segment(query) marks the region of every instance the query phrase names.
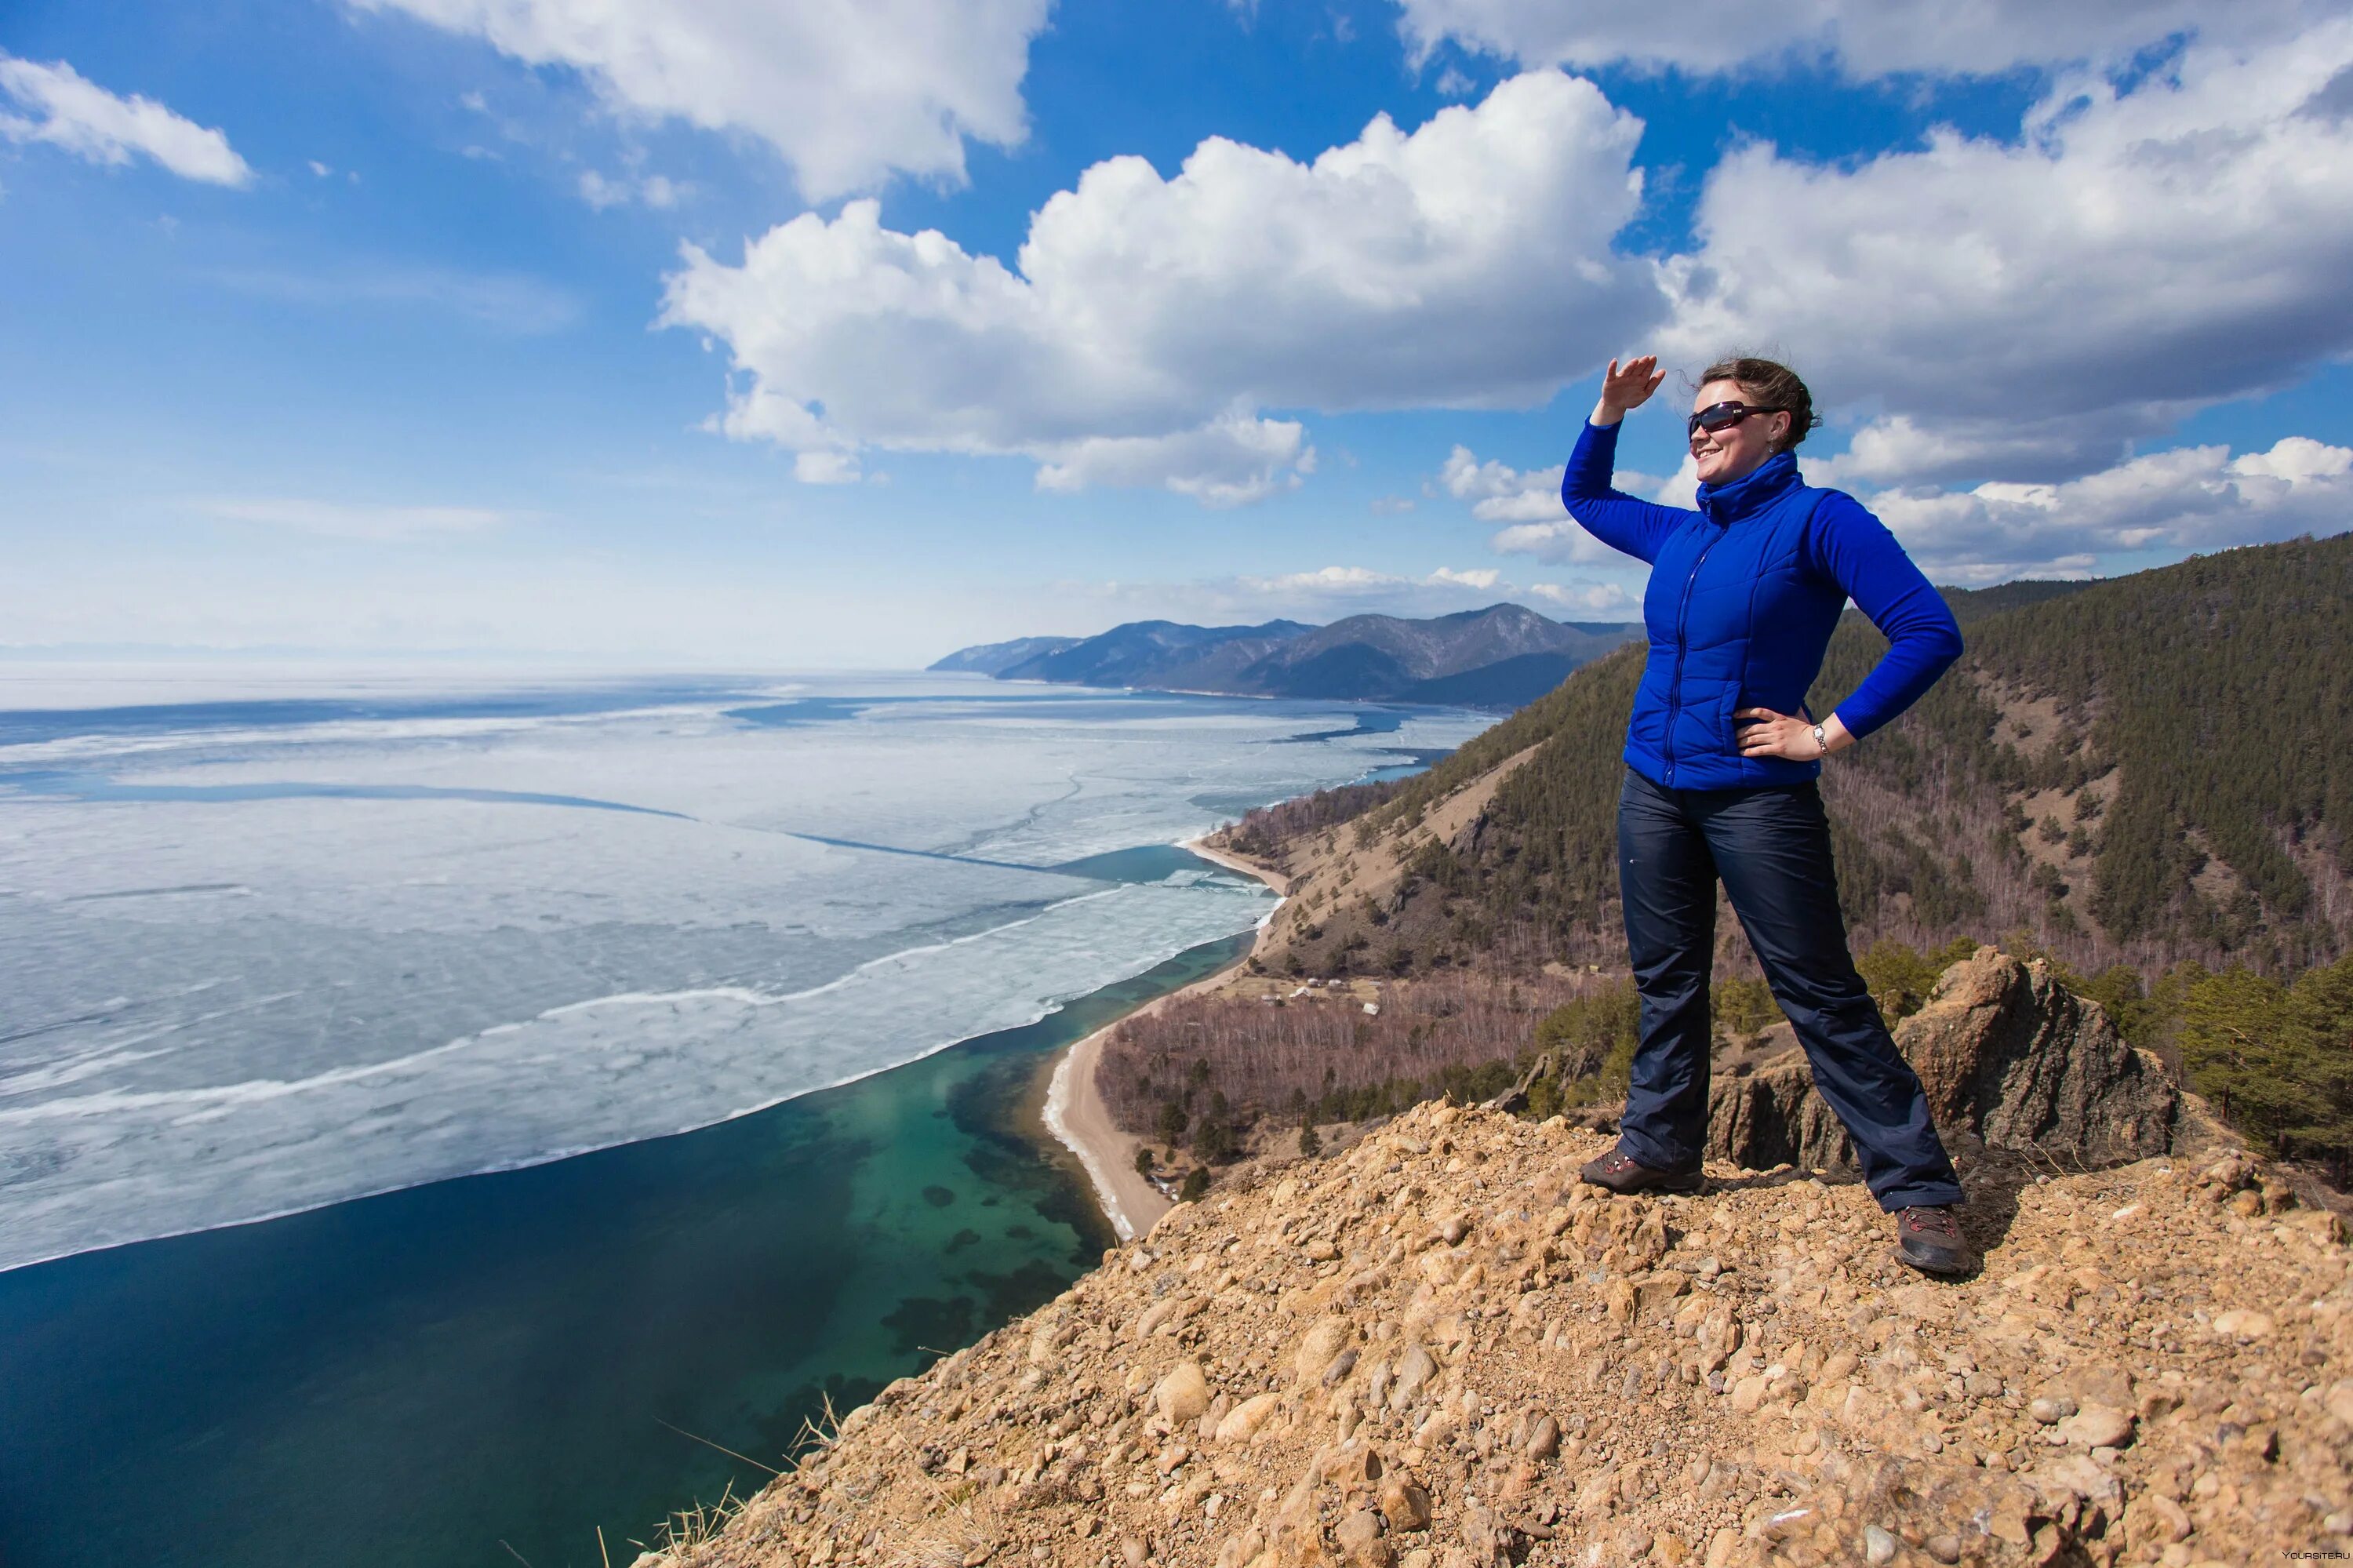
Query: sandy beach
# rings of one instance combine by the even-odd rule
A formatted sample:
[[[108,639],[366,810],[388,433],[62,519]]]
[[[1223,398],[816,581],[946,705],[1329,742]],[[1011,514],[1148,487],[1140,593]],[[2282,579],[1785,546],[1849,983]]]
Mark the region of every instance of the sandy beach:
[[[1173,1202],[1134,1168],[1141,1140],[1116,1128],[1096,1088],[1095,1075],[1103,1044],[1117,1024],[1113,1023],[1080,1040],[1064,1053],[1053,1070],[1042,1117],[1049,1131],[1072,1151],[1088,1172],[1101,1207],[1123,1241],[1148,1231]],[[1287,879],[1276,873],[1193,840],[1180,845],[1196,855],[1266,884],[1280,895],[1288,895]],[[1231,972],[1231,966],[1137,1010],[1145,1014],[1176,998],[1224,983]],[[1264,944],[1275,911],[1261,923],[1252,953]]]
[[[1264,883],[1280,895],[1288,895],[1290,880],[1282,874],[1208,845],[1204,839],[1185,841],[1180,846],[1194,854]],[[1264,933],[1271,926],[1271,919],[1261,927],[1262,945]]]

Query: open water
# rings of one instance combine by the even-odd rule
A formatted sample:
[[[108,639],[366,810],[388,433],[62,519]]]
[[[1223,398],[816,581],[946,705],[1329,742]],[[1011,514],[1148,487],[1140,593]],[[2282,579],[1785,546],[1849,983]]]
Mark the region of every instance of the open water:
[[[1011,1113],[1043,1056],[1117,1012],[1223,961],[1272,904],[1265,891],[1169,847],[1251,804],[1427,761],[1487,722],[1479,715],[1035,688],[931,675],[436,690],[405,679],[80,706],[18,700],[0,719],[0,1563],[598,1563],[595,1527],[624,1562],[667,1509],[754,1483],[781,1455],[827,1395],[849,1404],[1062,1287],[1108,1241],[1071,1165],[1040,1154]]]

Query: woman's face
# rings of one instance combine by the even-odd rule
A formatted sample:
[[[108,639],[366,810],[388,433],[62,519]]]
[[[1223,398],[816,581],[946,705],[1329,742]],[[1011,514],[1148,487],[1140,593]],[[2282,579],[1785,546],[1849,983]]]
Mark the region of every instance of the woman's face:
[[[1786,435],[1792,417],[1784,411],[1771,414],[1752,414],[1734,425],[1713,431],[1702,429],[1690,436],[1690,449],[1696,463],[1698,480],[1703,483],[1725,484],[1746,476],[1773,455],[1777,442]],[[1758,399],[1735,380],[1715,380],[1704,385],[1695,396],[1693,413],[1725,402],[1754,404]]]

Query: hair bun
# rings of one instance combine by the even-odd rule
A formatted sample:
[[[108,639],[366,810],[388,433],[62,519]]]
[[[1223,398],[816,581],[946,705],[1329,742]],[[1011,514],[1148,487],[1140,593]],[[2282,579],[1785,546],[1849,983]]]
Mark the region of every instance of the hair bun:
[[[1822,424],[1821,417],[1815,412],[1810,391],[1800,377],[1788,366],[1767,358],[1736,355],[1725,357],[1709,366],[1700,376],[1700,386],[1725,380],[1736,382],[1761,406],[1788,411],[1791,417],[1788,431],[1777,450],[1788,452],[1801,444],[1807,434]]]

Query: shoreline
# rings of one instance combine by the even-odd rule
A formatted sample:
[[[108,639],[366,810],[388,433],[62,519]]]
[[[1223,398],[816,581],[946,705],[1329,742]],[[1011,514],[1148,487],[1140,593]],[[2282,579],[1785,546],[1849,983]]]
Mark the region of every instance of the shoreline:
[[[1050,1076],[1041,1118],[1047,1134],[1071,1152],[1087,1174],[1095,1203],[1123,1243],[1145,1234],[1175,1203],[1134,1168],[1135,1156],[1144,1142],[1116,1127],[1096,1088],[1095,1076],[1103,1044],[1121,1023],[1150,1013],[1176,999],[1223,983],[1230,973],[1261,950],[1290,886],[1283,874],[1205,845],[1206,833],[1177,845],[1198,858],[1259,881],[1277,894],[1277,905],[1259,924],[1250,948],[1213,973],[1146,1003],[1080,1039],[1057,1055]]]

